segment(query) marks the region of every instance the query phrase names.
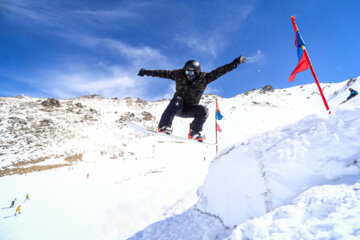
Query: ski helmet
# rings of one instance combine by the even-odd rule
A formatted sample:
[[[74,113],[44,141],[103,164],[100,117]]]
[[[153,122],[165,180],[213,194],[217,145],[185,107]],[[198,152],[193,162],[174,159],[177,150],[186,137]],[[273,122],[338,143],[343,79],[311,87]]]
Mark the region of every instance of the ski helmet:
[[[200,73],[201,72],[201,68],[199,62],[195,60],[190,60],[186,62],[183,69],[184,69],[185,73],[189,78],[190,81],[194,80]]]

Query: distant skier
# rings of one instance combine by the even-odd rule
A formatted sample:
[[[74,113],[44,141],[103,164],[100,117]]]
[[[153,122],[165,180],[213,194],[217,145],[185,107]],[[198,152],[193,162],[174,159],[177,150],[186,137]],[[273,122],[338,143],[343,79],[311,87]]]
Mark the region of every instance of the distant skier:
[[[29,201],[30,199],[29,198],[29,194],[26,194],[26,197],[24,201],[25,203],[25,201]]]
[[[349,100],[359,94],[358,93],[356,90],[355,90],[351,88],[349,88],[350,94],[345,101],[341,102],[343,103],[347,102]]]
[[[18,205],[18,207],[16,209],[15,216],[17,216],[17,213],[21,214],[20,210],[21,206],[22,205]]]
[[[186,62],[183,68],[170,71],[166,70],[147,70],[143,68],[139,71],[138,76],[150,76],[170,79],[176,81],[176,92],[162,115],[158,127],[158,132],[166,133],[170,135],[172,132],[172,123],[175,116],[186,118],[195,118],[190,125],[188,137],[189,139],[193,139],[202,142],[205,138],[201,132],[204,124],[208,116],[208,108],[199,104],[200,100],[207,85],[233,69],[237,68],[240,64],[245,63],[247,59],[241,55],[230,63],[220,67],[210,72],[201,72],[201,68],[199,62],[195,60],[190,60]]]
[[[13,208],[16,200],[15,198],[11,203],[10,208]]]

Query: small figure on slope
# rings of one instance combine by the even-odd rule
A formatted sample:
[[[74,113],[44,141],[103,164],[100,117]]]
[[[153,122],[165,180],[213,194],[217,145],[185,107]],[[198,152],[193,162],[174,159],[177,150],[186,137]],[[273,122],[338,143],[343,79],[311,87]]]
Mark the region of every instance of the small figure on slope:
[[[22,205],[18,205],[18,207],[16,209],[15,216],[17,216],[17,213],[21,214],[20,210],[21,206]]]
[[[183,68],[170,71],[166,70],[147,70],[143,68],[139,71],[138,76],[150,76],[170,79],[176,81],[176,92],[161,117],[158,127],[158,132],[169,134],[172,134],[172,123],[175,116],[186,118],[195,118],[190,125],[188,137],[189,139],[193,139],[202,142],[205,138],[201,132],[204,124],[208,116],[208,108],[199,104],[200,100],[207,85],[233,69],[237,68],[240,64],[245,63],[247,59],[241,56],[232,61],[232,62],[218,68],[210,72],[201,72],[201,68],[199,62],[195,60],[191,60],[185,63]]]
[[[26,194],[26,197],[24,201],[25,203],[25,201],[29,201],[30,199],[29,198],[29,194]]]
[[[10,208],[13,208],[16,201],[16,197],[11,203]]]
[[[350,94],[345,101],[341,102],[343,103],[347,102],[349,100],[359,94],[358,93],[356,90],[355,90],[351,88],[349,88]]]

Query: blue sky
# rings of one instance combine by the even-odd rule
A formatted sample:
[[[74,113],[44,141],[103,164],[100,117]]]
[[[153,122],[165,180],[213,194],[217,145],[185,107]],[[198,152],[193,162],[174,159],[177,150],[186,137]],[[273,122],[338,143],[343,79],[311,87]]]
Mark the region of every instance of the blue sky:
[[[186,60],[195,59],[199,61],[203,71],[209,71],[231,61],[240,55],[248,57],[249,61],[209,85],[206,92],[228,97],[270,84],[277,89],[315,82],[309,70],[298,74],[294,82],[288,82],[288,77],[297,64],[296,49],[294,45],[294,34],[290,18],[294,15],[320,82],[340,82],[360,75],[359,55],[360,51],[360,34],[358,30],[360,1],[308,0],[299,1],[285,0],[208,0],[204,1],[144,0],[135,1],[105,0],[99,1],[61,0],[0,0],[0,96],[13,96],[22,94],[35,97],[69,98],[92,94],[99,94],[105,97],[115,97],[122,98],[129,96],[152,100],[170,98],[174,91],[174,84],[171,80],[147,77],[141,78],[136,75],[140,68],[151,69],[173,69],[182,68]]]

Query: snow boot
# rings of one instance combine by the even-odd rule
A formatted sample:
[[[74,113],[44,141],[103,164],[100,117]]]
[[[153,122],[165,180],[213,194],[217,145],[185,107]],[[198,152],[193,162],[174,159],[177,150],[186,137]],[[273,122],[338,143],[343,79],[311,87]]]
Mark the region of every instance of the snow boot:
[[[168,135],[171,135],[172,133],[172,128],[168,126],[163,126],[159,128],[158,127],[158,132],[160,133],[164,133]]]
[[[205,140],[205,135],[203,135],[199,132],[193,131],[190,126],[188,137],[188,139],[192,139],[197,141],[202,142]]]

